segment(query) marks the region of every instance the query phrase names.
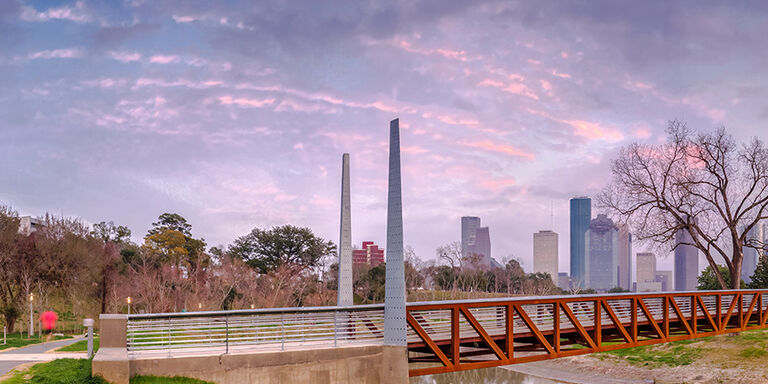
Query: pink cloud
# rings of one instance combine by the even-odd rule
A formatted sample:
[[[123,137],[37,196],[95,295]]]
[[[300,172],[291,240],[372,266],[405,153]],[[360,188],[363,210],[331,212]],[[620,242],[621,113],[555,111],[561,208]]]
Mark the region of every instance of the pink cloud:
[[[561,122],[571,125],[574,128],[577,135],[585,137],[592,140],[601,139],[612,141],[619,141],[623,139],[623,134],[617,130],[599,125],[600,124],[579,120],[561,120]]]
[[[178,56],[172,55],[156,55],[151,57],[150,62],[151,63],[165,64],[174,63],[178,61],[179,60]]]
[[[624,138],[623,134],[615,128],[603,126],[599,124],[577,119],[562,119],[554,117],[549,114],[548,113],[527,108],[527,112],[531,114],[541,116],[550,120],[571,126],[573,128],[576,135],[584,137],[590,140],[598,140],[619,141]]]
[[[47,50],[35,52],[28,55],[28,59],[42,59],[65,58],[77,58],[81,57],[82,51],[78,48],[72,48],[68,49],[63,49]]]
[[[112,51],[108,53],[112,59],[125,63],[130,62],[139,61],[143,55],[137,52],[130,52]]]
[[[466,52],[462,50],[460,51],[442,48],[432,49],[424,49],[413,47],[412,44],[402,39],[399,44],[400,48],[408,52],[415,53],[423,55],[437,55],[456,60],[464,62],[467,61]]]
[[[189,23],[198,20],[199,19],[192,16],[185,16],[173,15],[172,17],[176,23]]]
[[[541,61],[533,59],[529,59],[526,61],[530,64],[538,65],[541,64]]]
[[[50,8],[42,12],[38,12],[35,8],[28,6],[21,6],[20,20],[32,22],[43,22],[55,19],[72,21],[78,23],[83,23],[87,22],[91,19],[85,9],[85,5],[83,1],[77,1],[73,7],[69,6],[63,6],[55,8]]]
[[[563,59],[567,59],[568,57],[568,53],[564,51],[563,50],[560,54],[560,55]]]
[[[649,137],[651,136],[651,132],[649,128],[645,127],[640,127],[635,130],[635,136],[638,138],[644,139]]]
[[[407,153],[417,154],[421,154],[429,152],[428,150],[419,146],[403,146],[401,149],[402,152]]]
[[[549,91],[552,89],[552,84],[545,80],[541,80],[540,83],[541,83],[541,87],[546,90]]]
[[[512,146],[506,145],[497,144],[489,140],[484,141],[470,142],[463,142],[464,145],[476,148],[507,154],[515,157],[519,157],[524,158],[530,160],[535,160],[535,155],[531,153],[523,151]]]
[[[561,73],[554,69],[552,69],[551,72],[552,75],[557,77],[564,78],[571,78],[571,75],[566,73]]]
[[[531,98],[535,100],[539,100],[539,97],[532,91],[528,87],[521,83],[513,83],[503,89],[503,91],[519,95],[525,96]]]
[[[476,85],[481,86],[486,86],[501,87],[505,84],[504,83],[490,79],[485,79],[483,80]]]
[[[230,96],[223,96],[218,98],[222,105],[236,105],[240,107],[250,107],[259,108],[268,105],[275,103],[275,98],[264,99],[260,99],[234,98]]]

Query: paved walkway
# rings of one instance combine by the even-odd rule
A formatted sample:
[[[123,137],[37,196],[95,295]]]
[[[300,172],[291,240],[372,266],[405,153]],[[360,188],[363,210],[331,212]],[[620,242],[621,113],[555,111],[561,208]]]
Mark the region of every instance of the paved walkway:
[[[69,345],[83,339],[83,337],[74,337],[76,338],[45,343],[35,344],[20,348],[7,351],[0,351],[0,376],[4,375],[17,366],[29,362],[40,362],[53,360],[59,358],[85,358],[87,353],[50,353],[46,354],[45,352],[52,349]]]

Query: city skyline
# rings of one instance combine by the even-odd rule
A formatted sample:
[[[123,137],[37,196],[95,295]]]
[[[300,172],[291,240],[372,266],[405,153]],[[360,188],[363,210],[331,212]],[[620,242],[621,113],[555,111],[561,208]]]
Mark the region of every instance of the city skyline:
[[[110,219],[133,230],[134,240],[140,241],[154,218],[164,212],[178,212],[194,224],[194,232],[212,246],[226,244],[254,228],[289,224],[312,227],[323,239],[338,239],[338,155],[348,152],[355,159],[351,176],[354,241],[385,242],[387,132],[379,122],[401,117],[405,239],[423,259],[434,259],[435,248],[458,239],[455,221],[467,214],[481,216],[494,233],[491,252],[498,261],[513,254],[532,271],[531,232],[547,227],[562,234],[560,268],[568,271],[568,198],[596,193],[610,177],[609,162],[616,149],[633,141],[655,143],[663,139],[666,120],[679,117],[704,130],[723,124],[740,140],[755,134],[765,117],[768,76],[761,70],[768,27],[759,23],[767,10],[754,4],[719,12],[721,5],[706,2],[692,10],[683,4],[615,5],[598,2],[563,4],[430,2],[396,3],[351,8],[338,4],[297,3],[289,9],[270,3],[241,7],[226,3],[208,5],[137,1],[120,2],[11,0],[0,4],[0,117],[5,124],[0,132],[0,200],[26,215],[61,214],[81,217],[91,224]],[[671,38],[662,45],[646,37],[649,25]],[[749,44],[732,44],[732,28]]]

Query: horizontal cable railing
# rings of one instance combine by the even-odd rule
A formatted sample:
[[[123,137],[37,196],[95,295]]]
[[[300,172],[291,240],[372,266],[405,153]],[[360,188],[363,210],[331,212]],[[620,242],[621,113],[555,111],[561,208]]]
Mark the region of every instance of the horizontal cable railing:
[[[128,352],[133,355],[155,353],[195,353],[206,354],[250,350],[281,350],[383,343],[384,304],[341,307],[308,307],[129,315],[127,327]],[[756,293],[762,293],[760,302],[754,304],[754,312],[762,311],[768,304],[768,290],[734,290],[652,293],[634,293],[504,298],[407,303],[407,311],[434,341],[449,340],[452,334],[451,311],[464,306],[489,335],[505,335],[506,329],[507,305],[517,305],[541,332],[552,331],[555,327],[554,306],[558,303],[566,306],[582,326],[587,328],[595,326],[595,310],[599,309],[603,327],[612,326],[606,309],[595,304],[600,301],[609,308],[623,326],[631,326],[633,300],[640,298],[651,317],[657,322],[664,318],[665,298],[670,297],[667,319],[678,320],[678,315],[671,302],[675,304],[685,318],[690,318],[693,297],[701,297],[701,303],[696,302],[697,318],[705,318],[705,309],[711,317],[717,314],[717,301],[720,296],[720,314],[748,312]],[[459,333],[463,339],[477,334],[465,316],[459,316]],[[515,334],[527,333],[531,330],[517,312],[513,311],[512,323]],[[559,328],[563,330],[574,327],[563,310],[559,310]],[[635,316],[640,323],[649,321],[640,305],[636,305]],[[422,338],[409,326],[407,341],[419,343]],[[738,304],[730,308],[735,296],[741,294],[741,310]]]
[[[279,350],[366,344],[380,344],[383,340],[383,305],[363,305],[346,307],[283,308],[269,309],[129,315],[126,334],[128,351],[131,355],[155,353],[195,353],[206,354],[250,350]]]

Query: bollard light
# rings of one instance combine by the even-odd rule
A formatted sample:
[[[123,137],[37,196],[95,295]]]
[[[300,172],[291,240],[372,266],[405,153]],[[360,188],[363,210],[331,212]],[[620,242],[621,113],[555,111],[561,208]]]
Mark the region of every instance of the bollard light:
[[[131,298],[130,296],[126,299],[128,306],[128,315],[130,315],[131,305]]]
[[[33,302],[34,296],[31,292],[29,295],[29,327],[28,334],[30,338],[34,336],[34,323]]]
[[[87,354],[88,358],[94,357],[93,356],[93,332],[94,320],[90,318],[85,318],[83,321],[83,326],[87,327],[88,332],[87,341]]]
[[[201,302],[200,304],[199,302],[198,309],[201,310],[202,306]]]
[[[255,308],[254,304],[251,304],[251,309],[254,309]]]

